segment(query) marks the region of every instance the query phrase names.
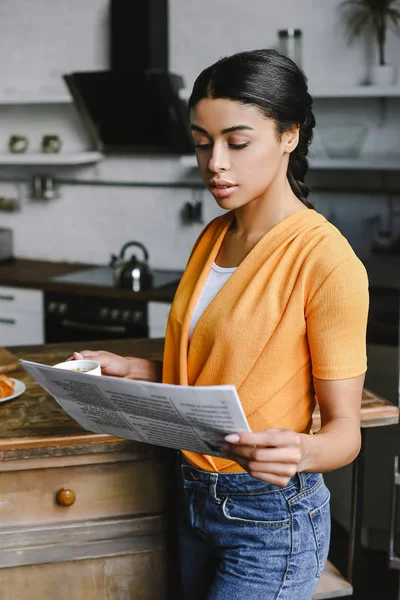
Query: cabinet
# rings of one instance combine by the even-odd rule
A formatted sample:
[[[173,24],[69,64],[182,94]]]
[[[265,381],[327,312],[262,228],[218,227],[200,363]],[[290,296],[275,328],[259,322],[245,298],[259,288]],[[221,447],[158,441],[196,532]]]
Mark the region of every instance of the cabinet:
[[[15,166],[13,165],[26,166],[81,166],[94,164],[100,162],[104,157],[101,152],[91,151],[83,151],[81,152],[61,152],[56,154],[36,153],[29,152],[25,154],[11,154],[13,153],[0,154],[0,165]]]
[[[166,328],[170,309],[172,304],[168,302],[148,302],[148,308],[149,338],[161,338],[165,337]]]
[[[0,345],[7,346],[38,344],[44,344],[44,323],[43,292],[39,290],[26,289],[4,286],[0,286]]]
[[[3,500],[0,507],[0,600],[7,598],[22,600],[28,587],[30,600],[54,598],[65,600],[165,600],[167,592],[166,512],[169,470],[167,462],[160,459],[146,447],[135,444],[124,444],[132,449],[122,452],[108,451],[104,443],[104,451],[78,455],[79,449],[69,447],[64,456],[51,456],[57,450],[41,451],[46,457],[4,461],[0,463],[0,484]]]

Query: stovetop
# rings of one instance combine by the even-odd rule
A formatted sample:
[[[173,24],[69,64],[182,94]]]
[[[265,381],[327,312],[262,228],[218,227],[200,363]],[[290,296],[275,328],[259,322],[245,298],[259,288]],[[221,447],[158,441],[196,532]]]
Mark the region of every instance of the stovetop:
[[[64,275],[57,276],[52,278],[52,281],[65,283],[89,285],[104,287],[116,287],[114,283],[113,273],[114,271],[112,267],[103,266],[99,266]],[[183,273],[182,271],[174,270],[152,269],[153,279],[153,289],[158,289],[170,284],[179,282]]]

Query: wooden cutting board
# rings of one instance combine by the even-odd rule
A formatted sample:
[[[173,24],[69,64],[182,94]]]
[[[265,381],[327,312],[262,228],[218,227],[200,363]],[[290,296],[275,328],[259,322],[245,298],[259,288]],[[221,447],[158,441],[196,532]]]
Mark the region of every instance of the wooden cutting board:
[[[0,347],[0,373],[4,373],[9,372],[15,370],[19,368],[19,359],[9,351],[2,347]]]

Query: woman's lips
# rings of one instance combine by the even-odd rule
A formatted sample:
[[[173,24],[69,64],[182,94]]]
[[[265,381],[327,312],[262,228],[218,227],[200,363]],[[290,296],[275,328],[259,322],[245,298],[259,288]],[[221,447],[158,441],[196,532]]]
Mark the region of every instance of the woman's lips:
[[[237,185],[229,184],[223,185],[225,184],[211,184],[210,183],[209,188],[212,194],[215,198],[222,199],[229,197],[236,191],[238,187]]]

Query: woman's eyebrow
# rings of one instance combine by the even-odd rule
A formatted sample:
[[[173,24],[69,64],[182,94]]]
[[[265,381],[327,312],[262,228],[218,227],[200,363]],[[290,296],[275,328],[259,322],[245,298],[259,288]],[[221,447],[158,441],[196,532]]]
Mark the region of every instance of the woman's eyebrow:
[[[235,131],[248,130],[254,130],[253,128],[247,125],[236,125],[222,130],[221,133],[224,134],[231,133]]]
[[[237,125],[221,130],[221,134],[226,134],[231,133],[235,131],[250,130],[254,130],[253,128],[247,125],[243,125],[239,124],[241,125]],[[191,130],[193,131],[197,131],[206,135],[210,138],[210,134],[203,128],[195,124],[191,124]]]

